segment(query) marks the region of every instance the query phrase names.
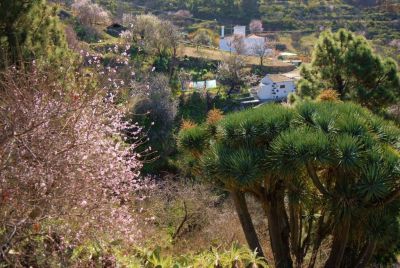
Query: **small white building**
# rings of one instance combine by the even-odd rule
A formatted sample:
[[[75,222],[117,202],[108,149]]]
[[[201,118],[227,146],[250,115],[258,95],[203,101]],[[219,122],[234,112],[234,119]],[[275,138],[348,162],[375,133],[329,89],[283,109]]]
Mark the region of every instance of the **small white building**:
[[[225,37],[225,28],[226,27],[222,26],[221,31],[220,41],[219,46],[220,44],[220,50],[225,51],[232,52],[236,52],[233,46],[233,42],[236,36],[242,38],[243,44],[244,54],[249,55],[256,55],[260,53],[255,52],[261,47],[266,47],[267,38],[253,34],[246,36],[246,26],[235,26],[234,29],[233,35]],[[265,55],[272,53],[272,49],[265,49]]]
[[[296,53],[287,52],[283,52],[278,55],[278,59],[282,61],[283,62],[292,64],[298,67],[299,66],[302,64],[302,59],[301,61]]]
[[[215,80],[209,80],[205,81],[201,81],[191,82],[189,84],[189,88],[196,89],[196,90],[209,89],[213,89],[217,87],[217,81]]]
[[[256,92],[257,97],[262,101],[278,101],[287,99],[288,94],[296,91],[295,82],[296,78],[289,75],[281,74],[268,74],[261,80],[260,84],[257,89]]]

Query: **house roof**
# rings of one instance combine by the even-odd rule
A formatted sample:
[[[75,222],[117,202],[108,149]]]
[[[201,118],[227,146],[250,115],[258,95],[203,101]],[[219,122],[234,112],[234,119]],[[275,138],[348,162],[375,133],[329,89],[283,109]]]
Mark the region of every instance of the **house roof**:
[[[269,74],[268,77],[271,81],[275,83],[284,82],[288,82],[293,81],[293,79],[284,75],[278,74]]]
[[[283,75],[289,78],[291,78],[295,80],[297,80],[301,79],[300,69],[296,69],[292,71],[291,72],[285,73]]]
[[[248,34],[247,38],[258,39],[264,39],[264,37],[261,37],[257,35],[253,34],[249,35]]]

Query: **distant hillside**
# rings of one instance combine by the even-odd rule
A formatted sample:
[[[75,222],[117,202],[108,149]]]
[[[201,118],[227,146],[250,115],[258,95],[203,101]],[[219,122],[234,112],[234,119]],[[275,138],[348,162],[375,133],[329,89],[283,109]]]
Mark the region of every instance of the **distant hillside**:
[[[328,28],[335,30],[343,28],[364,34],[369,39],[378,39],[391,40],[400,38],[400,0],[328,0],[324,1],[310,0],[285,1],[267,0],[262,1],[252,0],[193,0],[189,1],[179,0],[115,0],[137,9],[144,7],[144,11],[159,12],[166,12],[182,10],[190,11],[194,18],[216,21],[229,27],[235,24],[247,24],[253,19],[262,19],[266,31],[299,31],[310,32]]]
[[[357,6],[361,7],[365,7],[380,6],[384,7],[387,5],[393,4],[400,3],[400,1],[396,0],[344,0],[344,2],[348,4]]]

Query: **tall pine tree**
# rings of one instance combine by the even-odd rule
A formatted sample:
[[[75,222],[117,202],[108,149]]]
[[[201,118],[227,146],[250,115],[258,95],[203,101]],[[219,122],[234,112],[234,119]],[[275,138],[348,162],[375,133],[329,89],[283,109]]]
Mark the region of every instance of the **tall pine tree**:
[[[399,101],[400,97],[400,84],[397,64],[392,58],[383,58],[373,52],[372,48],[364,37],[355,35],[349,31],[341,29],[336,33],[327,31],[322,34],[314,50],[312,61],[310,65],[302,69],[302,73],[303,79],[300,80],[298,86],[298,93],[303,97],[316,97],[322,89],[332,89],[337,91],[341,100],[351,100],[357,102],[370,109],[377,110],[386,107]]]
[[[50,61],[56,61],[63,57],[67,52],[67,46],[63,32],[56,14],[56,9],[48,6],[44,0],[0,0],[0,68],[15,64],[18,64],[35,59],[46,59]]]

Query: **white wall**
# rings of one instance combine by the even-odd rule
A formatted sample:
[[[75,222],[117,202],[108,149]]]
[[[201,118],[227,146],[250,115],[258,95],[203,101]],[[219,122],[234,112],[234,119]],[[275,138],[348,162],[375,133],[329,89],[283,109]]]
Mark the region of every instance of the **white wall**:
[[[279,100],[286,99],[288,95],[288,94],[295,91],[295,86],[294,81],[281,82],[277,83],[274,84],[271,80],[266,77],[261,81],[261,82],[257,91],[257,95],[260,100]],[[280,87],[282,86],[283,88]]]
[[[220,48],[220,50],[224,51],[228,51],[229,52],[234,50],[235,49],[231,48],[231,42],[229,38],[224,38],[226,39],[220,39],[220,44],[219,42]]]
[[[246,36],[246,26],[234,26],[234,35],[237,35]]]
[[[208,81],[204,81],[190,82],[189,87],[200,90],[198,89],[204,89],[205,86],[207,90],[208,89],[212,89],[217,87],[217,81],[215,80],[206,80]]]
[[[243,40],[245,48],[245,54],[248,55],[255,55],[254,51],[254,47],[258,45],[259,46],[260,46],[264,45],[264,41],[263,39],[255,38],[244,38]],[[225,51],[231,52],[235,52],[235,49],[231,47],[231,38],[227,37],[229,38],[220,39],[220,43],[219,44],[220,50]],[[269,49],[266,51],[266,55],[272,52],[272,51],[273,50]]]

